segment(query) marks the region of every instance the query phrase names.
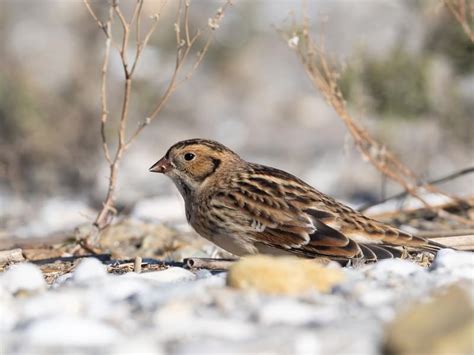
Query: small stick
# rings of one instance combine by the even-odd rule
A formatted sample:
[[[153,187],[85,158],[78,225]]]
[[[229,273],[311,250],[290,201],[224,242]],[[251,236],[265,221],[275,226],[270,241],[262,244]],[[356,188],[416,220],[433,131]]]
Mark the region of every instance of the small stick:
[[[460,250],[474,250],[474,235],[472,234],[470,235],[455,236],[451,236],[436,238],[429,238],[432,240],[438,243],[440,243],[448,247],[453,248]]]
[[[142,269],[142,258],[139,256],[137,256],[134,261],[134,272],[137,273],[141,273]]]
[[[470,235],[474,235],[474,229],[453,229],[455,230],[437,231],[421,231],[417,233],[416,232],[416,236],[432,239],[450,237],[465,236]]]
[[[239,259],[224,259],[202,258],[187,258],[183,260],[185,267],[192,269],[201,268],[213,270],[226,270],[235,262]]]
[[[449,181],[465,175],[467,174],[474,173],[474,167],[468,167],[450,174],[446,176],[433,180],[427,181],[427,184],[435,185]],[[391,200],[398,199],[402,198],[408,195],[407,191],[402,192],[385,198],[373,203],[367,203],[357,209],[362,213],[370,208],[384,203]]]

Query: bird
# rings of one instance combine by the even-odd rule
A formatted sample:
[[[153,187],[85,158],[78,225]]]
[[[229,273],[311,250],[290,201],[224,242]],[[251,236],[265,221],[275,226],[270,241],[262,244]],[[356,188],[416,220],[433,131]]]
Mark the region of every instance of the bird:
[[[178,142],[170,147],[164,156],[149,168],[150,172],[161,173],[171,178],[184,199],[186,219],[198,234],[225,250],[239,257],[256,254],[289,255],[315,259],[322,258],[343,262],[357,261],[372,262],[388,258],[404,258],[415,253],[424,252],[434,255],[443,245],[412,234],[371,218],[317,190],[297,177],[282,170],[246,161],[226,146],[213,140],[195,138]]]

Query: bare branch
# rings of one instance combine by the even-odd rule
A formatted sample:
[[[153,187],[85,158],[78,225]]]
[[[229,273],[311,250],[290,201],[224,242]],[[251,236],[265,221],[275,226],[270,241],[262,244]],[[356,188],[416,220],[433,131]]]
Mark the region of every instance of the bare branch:
[[[156,28],[158,24],[158,21],[160,17],[160,14],[155,14],[153,17],[154,22],[147,33],[143,41],[144,42],[138,42],[140,37],[137,34],[137,42],[135,58],[132,67],[130,71],[130,75],[133,75],[143,49],[147,46],[148,42]],[[137,21],[137,32],[140,31],[140,25],[139,25],[141,21],[139,18]]]
[[[175,69],[163,94],[155,107],[142,123],[141,122],[126,144],[126,148],[132,143],[145,127],[149,125],[158,115],[161,111],[171,95],[181,83],[191,78],[192,74],[199,66],[208,50],[212,41],[214,28],[209,25],[207,32],[207,37],[204,45],[199,52],[196,60],[191,69],[182,80],[178,82],[178,77],[183,65],[192,49],[196,41],[203,32],[199,28],[194,36],[189,41],[181,39],[181,22],[184,21],[185,32],[189,30],[188,18],[186,13],[189,8],[188,2],[184,2],[184,12],[183,9],[183,1],[180,1],[176,16],[175,27],[177,48],[176,50]],[[222,7],[217,10],[215,15],[211,21],[218,26],[224,15],[227,8],[232,5],[231,0],[228,0]]]
[[[108,32],[106,30],[106,25],[105,25],[100,21],[98,17],[93,10],[90,5],[89,0],[83,0],[83,2],[91,16],[97,24],[100,29],[108,36]]]
[[[98,214],[94,223],[100,230],[108,226],[116,212],[114,205],[119,163],[132,142],[150,122],[156,118],[176,88],[178,77],[183,66],[196,41],[202,32],[198,29],[194,37],[190,38],[189,17],[190,0],[180,1],[175,24],[176,45],[176,52],[175,67],[167,87],[148,117],[139,126],[127,141],[126,134],[133,77],[143,51],[156,29],[164,3],[158,13],[153,16],[153,21],[142,42],[141,37],[141,25],[144,0],[137,0],[129,23],[120,7],[118,0],[112,0],[109,9],[109,16],[105,23],[101,21],[91,7],[88,0],[83,0],[85,7],[106,37],[104,58],[102,66],[101,102],[102,110],[100,130],[104,155],[109,165],[109,181],[107,193],[101,210]],[[117,49],[123,68],[125,78],[124,82],[121,114],[118,119],[119,125],[117,131],[118,143],[112,158],[106,135],[106,127],[109,116],[107,94],[107,77],[111,47]],[[217,27],[210,26],[208,35],[204,46],[199,53],[198,58],[192,67],[192,71],[196,70],[210,46],[212,29],[217,28],[219,23],[223,16],[224,9],[230,4],[229,0],[217,13],[213,18],[213,22]],[[112,37],[112,24],[115,15],[119,18],[122,29],[121,44],[118,48]],[[134,30],[136,39],[134,59],[130,69],[127,54],[130,36]],[[181,25],[184,21],[185,41],[181,36]]]
[[[112,40],[111,27],[113,16],[113,10],[112,5],[109,9],[109,17],[105,25],[106,34],[104,59],[102,69],[101,99],[102,112],[101,121],[101,130],[102,145],[105,157],[108,163],[112,164],[109,147],[107,142],[106,135],[106,125],[108,118],[107,90],[107,76],[109,60],[111,44]]]
[[[190,4],[189,0],[185,0],[185,9],[184,22],[186,42],[187,46],[190,47],[191,45],[189,27],[189,10]]]
[[[132,17],[129,24],[130,28],[134,24],[135,20],[140,17],[140,15],[144,0],[135,0],[137,1],[135,6],[134,9]]]
[[[115,12],[119,18],[123,30],[122,45],[120,50],[120,54],[125,75],[126,79],[129,79],[130,75],[128,68],[127,51],[130,29],[129,25],[126,20],[118,4],[118,0],[113,0],[113,7]]]

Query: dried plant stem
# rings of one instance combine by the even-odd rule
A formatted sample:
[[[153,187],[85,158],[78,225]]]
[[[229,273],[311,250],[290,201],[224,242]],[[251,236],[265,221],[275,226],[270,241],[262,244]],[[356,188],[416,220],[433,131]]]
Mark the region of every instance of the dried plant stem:
[[[456,178],[464,176],[464,175],[474,173],[474,167],[468,167],[455,172],[446,176],[436,179],[427,182],[431,185],[435,185],[439,184],[456,179]],[[362,212],[370,208],[384,203],[388,201],[393,200],[400,199],[407,196],[409,192],[405,191],[400,193],[384,198],[376,202],[365,204],[357,209]]]
[[[374,139],[349,113],[342,93],[338,85],[339,74],[335,69],[324,49],[324,42],[320,45],[316,44],[310,33],[309,19],[305,17],[302,21],[302,25],[298,28],[294,20],[292,29],[289,33],[280,30],[290,47],[294,49],[313,85],[333,108],[346,126],[363,158],[371,163],[378,171],[399,184],[411,195],[420,201],[426,206],[430,206],[421,195],[422,190],[445,195],[451,199],[458,200],[442,192],[432,185],[421,181],[416,174],[404,164],[383,144]]]
[[[442,0],[444,4],[448,9],[461,26],[463,30],[470,40],[474,43],[474,0]]]
[[[109,175],[107,192],[102,207],[95,220],[94,225],[100,230],[108,226],[116,212],[114,207],[118,176],[120,163],[126,151],[146,126],[150,124],[159,114],[179,84],[178,80],[182,67],[198,39],[204,32],[198,29],[194,35],[190,36],[189,19],[190,1],[179,1],[175,25],[176,39],[176,64],[170,80],[162,96],[158,99],[155,107],[147,117],[128,138],[126,133],[129,115],[129,108],[132,89],[133,77],[142,54],[158,24],[160,13],[155,14],[152,18],[153,22],[142,40],[141,33],[143,4],[145,0],[136,0],[130,21],[128,21],[117,0],[113,0],[108,6],[108,16],[106,21],[101,21],[91,6],[89,0],[83,0],[85,6],[93,19],[105,35],[105,50],[101,76],[101,104],[102,108],[100,130],[103,150],[105,158],[109,166]],[[119,55],[123,70],[124,80],[122,105],[117,133],[117,144],[114,152],[112,155],[107,137],[106,130],[109,119],[109,113],[107,95],[107,81],[109,61],[112,46],[116,49]],[[228,0],[209,21],[213,22],[214,26],[209,25],[206,32],[207,38],[192,66],[191,72],[186,75],[182,81],[189,79],[193,72],[197,69],[213,38],[213,30],[218,27],[226,8],[232,3]],[[115,19],[119,21],[122,31],[118,46],[114,39],[112,33],[112,25]],[[130,38],[135,31],[135,52],[133,61],[129,63],[128,52]],[[185,39],[181,39],[181,33],[184,29]]]

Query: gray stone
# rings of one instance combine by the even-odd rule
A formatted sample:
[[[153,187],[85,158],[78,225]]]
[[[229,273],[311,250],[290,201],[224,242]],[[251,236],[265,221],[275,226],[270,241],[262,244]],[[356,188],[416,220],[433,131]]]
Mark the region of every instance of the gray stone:
[[[7,291],[13,294],[23,291],[28,292],[34,292],[43,290],[47,287],[42,272],[36,265],[29,263],[20,263],[12,266],[2,275],[1,274],[0,282]]]

